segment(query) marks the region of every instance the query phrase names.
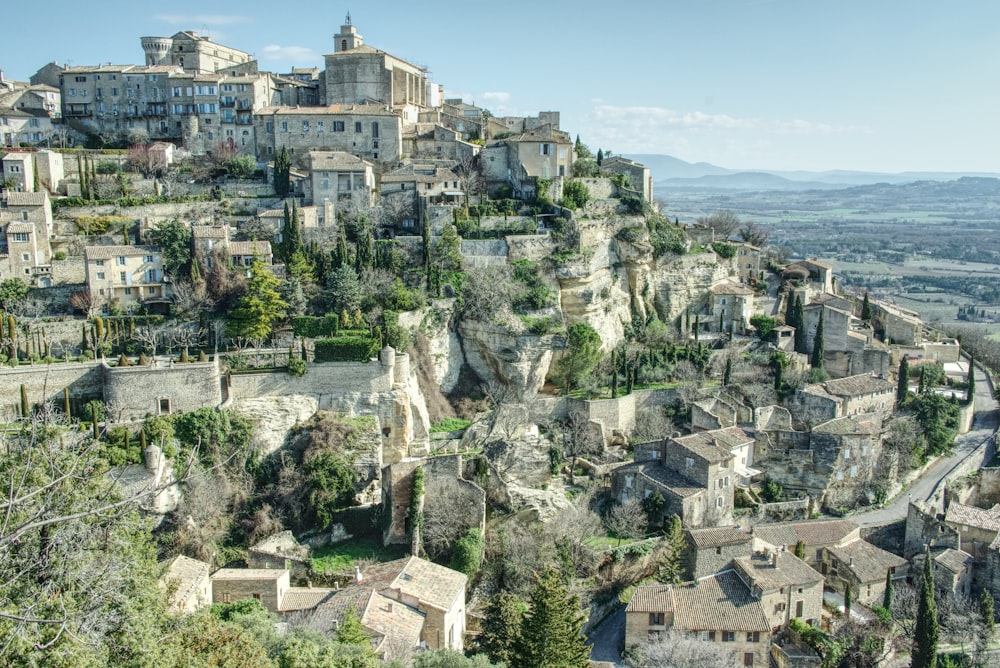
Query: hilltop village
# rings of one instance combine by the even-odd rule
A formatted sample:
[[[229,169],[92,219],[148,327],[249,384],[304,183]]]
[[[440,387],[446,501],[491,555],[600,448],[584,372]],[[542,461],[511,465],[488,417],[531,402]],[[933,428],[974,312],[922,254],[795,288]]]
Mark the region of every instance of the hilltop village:
[[[940,619],[933,651],[978,666],[994,659],[992,597],[1000,596],[1000,472],[995,459],[993,373],[907,310],[860,293],[844,294],[830,265],[817,258],[790,259],[767,245],[767,230],[724,211],[682,222],[654,197],[650,169],[564,132],[557,110],[509,118],[446,94],[426,70],[368,45],[348,16],[322,66],[263,73],[250,55],[189,31],[142,39],[143,65],[44,66],[27,82],[1,81],[0,399],[6,425],[4,474],[6,521],[0,536],[0,625],[11,656],[50,652],[78,665],[141,662],[124,636],[140,633],[123,621],[166,607],[136,638],[172,628],[157,651],[212,652],[225,645],[251,665],[584,666],[604,662],[655,667],[669,654],[683,665],[781,666],[919,665],[928,585]],[[126,558],[148,567],[143,585],[119,563]],[[538,625],[564,613],[563,637]]]

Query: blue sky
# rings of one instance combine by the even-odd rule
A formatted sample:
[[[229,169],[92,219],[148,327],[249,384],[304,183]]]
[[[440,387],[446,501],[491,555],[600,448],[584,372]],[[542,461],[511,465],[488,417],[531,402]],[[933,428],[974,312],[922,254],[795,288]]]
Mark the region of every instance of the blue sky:
[[[319,66],[348,10],[367,43],[430,69],[433,82],[444,84],[448,96],[461,96],[501,115],[561,110],[563,128],[590,145],[624,153],[666,153],[692,162],[705,161],[732,168],[901,171],[1000,171],[1000,85],[1000,4],[992,0],[634,0],[625,2],[512,0],[502,3],[446,3],[436,0],[350,4],[325,1],[216,3],[174,1],[163,11],[117,0],[95,3],[57,1],[46,3],[44,28],[36,4],[9,2],[0,19],[0,66],[8,78],[24,79],[48,61],[81,65],[100,62],[141,63],[140,35],[168,36],[186,28],[213,35],[216,41],[257,54],[263,69],[282,71],[294,66]]]

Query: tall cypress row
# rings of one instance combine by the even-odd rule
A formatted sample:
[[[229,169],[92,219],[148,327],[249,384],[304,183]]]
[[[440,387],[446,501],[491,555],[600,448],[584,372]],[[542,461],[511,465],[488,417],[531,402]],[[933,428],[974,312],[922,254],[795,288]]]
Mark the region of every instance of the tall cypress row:
[[[918,602],[916,623],[914,635],[915,642],[912,657],[911,668],[935,668],[937,663],[937,650],[939,635],[933,577],[932,563],[929,547],[925,551],[923,574]]]

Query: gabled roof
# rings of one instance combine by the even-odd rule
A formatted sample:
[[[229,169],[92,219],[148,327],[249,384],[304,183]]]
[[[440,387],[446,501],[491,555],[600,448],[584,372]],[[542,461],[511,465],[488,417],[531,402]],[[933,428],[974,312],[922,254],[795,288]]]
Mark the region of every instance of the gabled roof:
[[[197,587],[209,577],[210,569],[209,564],[183,555],[180,555],[171,560],[160,580],[161,586],[166,587],[176,586],[169,600],[173,606],[179,606],[190,597]]]
[[[742,632],[750,631],[767,632],[770,627],[760,602],[732,569],[692,582],[673,586],[674,618],[674,628],[688,631],[719,630]]]
[[[288,575],[288,571],[284,569],[255,569],[233,568],[223,568],[214,572],[211,577],[213,581],[218,580],[228,581],[251,580],[276,580]]]
[[[737,526],[730,527],[718,527],[688,530],[688,536],[695,547],[701,549],[717,547],[728,545],[734,545],[751,542],[753,535]]]
[[[314,609],[328,597],[332,595],[336,590],[327,588],[297,587],[289,587],[283,594],[279,603],[279,612],[288,612]]]
[[[841,562],[843,566],[850,570],[861,583],[874,583],[884,581],[888,569],[899,569],[907,565],[907,561],[901,557],[888,552],[862,539],[858,539],[844,545],[824,548]]]
[[[894,384],[885,379],[869,374],[861,374],[842,378],[830,380],[820,384],[809,385],[801,390],[806,393],[839,397],[855,397],[873,393],[891,392],[894,388]]]
[[[822,581],[823,577],[803,561],[787,551],[779,551],[772,556],[765,553],[756,553],[752,555],[736,558],[734,562],[736,569],[743,575],[744,579],[766,592],[790,586],[812,585]]]
[[[22,233],[33,234],[35,230],[34,225],[30,223],[18,222],[12,222],[7,225],[6,232],[7,234]]]
[[[711,293],[718,295],[752,295],[754,291],[734,281],[727,280],[722,283],[711,286]]]
[[[730,427],[730,428],[699,432],[684,436],[674,437],[670,439],[686,450],[711,463],[716,463],[730,459],[734,456],[730,450],[731,446],[754,440],[749,437],[738,427]]]
[[[121,256],[133,256],[158,255],[160,252],[158,248],[150,246],[112,245],[107,246],[87,246],[84,250],[85,260],[108,260],[114,257]]]
[[[872,435],[877,433],[881,427],[880,414],[864,413],[835,418],[812,428],[812,433],[847,434],[857,434]]]
[[[535,128],[528,130],[517,136],[508,138],[502,141],[517,143],[524,142],[548,142],[568,144],[572,143],[570,136],[567,132],[555,129],[551,124],[545,124]]]
[[[757,525],[752,530],[754,536],[771,545],[778,547],[782,546],[793,547],[800,539],[806,546],[839,542],[859,529],[858,525],[852,520],[846,519],[820,519],[786,523]]]
[[[229,243],[228,249],[231,256],[257,256],[264,258],[272,255],[272,249],[269,241],[258,241],[234,241]]]
[[[372,167],[372,164],[359,157],[349,153],[341,151],[327,151],[313,150],[308,153],[312,170],[328,170],[333,171],[346,169],[359,170],[363,170],[367,167]]]
[[[680,474],[655,461],[648,461],[619,467],[615,470],[616,474],[620,471],[624,474],[631,472],[645,477],[676,496],[684,498],[703,492],[705,488],[695,484]]]
[[[954,501],[949,504],[945,518],[946,522],[978,528],[988,531],[995,531],[1000,532],[1000,504],[994,506],[989,510],[966,505]]]
[[[674,612],[674,602],[672,593],[673,585],[639,585],[635,590],[633,596],[626,609],[626,613],[667,612]]]
[[[965,570],[975,559],[972,555],[964,551],[951,548],[947,548],[932,558],[934,562],[953,573],[958,574]]]

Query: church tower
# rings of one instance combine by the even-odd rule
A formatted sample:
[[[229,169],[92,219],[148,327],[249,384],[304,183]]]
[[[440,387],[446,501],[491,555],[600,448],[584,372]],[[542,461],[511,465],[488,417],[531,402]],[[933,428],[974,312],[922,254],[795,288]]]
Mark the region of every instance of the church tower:
[[[340,52],[355,49],[363,44],[363,38],[357,31],[356,27],[352,25],[351,15],[348,13],[346,17],[345,24],[340,27],[340,33],[334,36],[335,44],[335,51]]]

